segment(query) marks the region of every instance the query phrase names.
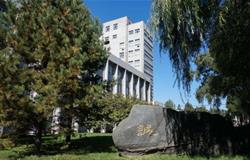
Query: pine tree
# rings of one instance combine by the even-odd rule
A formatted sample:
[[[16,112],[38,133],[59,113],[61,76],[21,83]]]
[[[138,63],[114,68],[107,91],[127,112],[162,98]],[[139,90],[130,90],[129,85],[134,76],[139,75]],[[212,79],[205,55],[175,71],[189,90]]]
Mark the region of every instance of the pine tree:
[[[187,102],[184,107],[184,111],[187,112],[193,112],[194,110],[194,108],[192,104],[188,102]]]
[[[166,108],[171,109],[176,109],[176,107],[174,103],[171,99],[170,99],[166,101],[164,105]]]
[[[68,137],[70,137],[71,129],[71,122],[73,117],[77,116],[80,110],[79,108],[84,107],[84,97],[98,80],[97,71],[102,68],[106,60],[106,53],[100,40],[101,30],[100,26],[96,20],[92,18],[86,7],[82,4],[81,0],[39,0],[35,1],[29,0],[19,0],[18,5],[9,3],[6,12],[1,15],[4,20],[1,24],[1,36],[2,42],[0,53],[0,111],[1,119],[15,127],[19,133],[22,128],[22,134],[34,127],[36,138],[35,143],[38,151],[40,151],[42,134],[45,130],[46,123],[49,119],[54,108],[59,106],[66,112],[65,116],[68,121],[67,132]]]

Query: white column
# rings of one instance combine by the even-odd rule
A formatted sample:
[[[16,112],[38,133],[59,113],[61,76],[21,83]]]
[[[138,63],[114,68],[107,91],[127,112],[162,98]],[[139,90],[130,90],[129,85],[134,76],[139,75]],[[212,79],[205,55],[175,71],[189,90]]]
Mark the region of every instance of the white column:
[[[130,84],[130,92],[129,94],[132,98],[134,96],[133,93],[133,88],[134,80],[134,76],[131,72],[131,78],[129,86]]]
[[[79,119],[75,117],[74,117],[72,121],[72,127],[74,131],[78,133],[79,131],[79,122],[78,124]]]
[[[109,60],[107,60],[103,73],[103,80],[108,80],[108,74],[109,64]]]
[[[60,130],[60,122],[61,124],[60,119],[61,113],[61,109],[60,107],[56,107],[53,111],[52,122],[51,133],[54,134],[59,134]]]
[[[126,85],[127,72],[128,71],[124,70],[122,82],[122,93],[126,98],[126,87],[127,83]]]
[[[117,94],[117,85],[118,71],[118,65],[116,65],[115,70],[114,78],[113,79],[115,82],[113,89],[113,94]]]
[[[136,85],[136,98],[138,98],[139,100],[140,96],[140,77],[138,77]]]
[[[147,90],[146,85],[146,81],[144,79],[143,84],[143,100],[146,101],[146,94]]]
[[[151,86],[149,82],[148,91],[147,89],[148,97],[148,102],[151,102]]]

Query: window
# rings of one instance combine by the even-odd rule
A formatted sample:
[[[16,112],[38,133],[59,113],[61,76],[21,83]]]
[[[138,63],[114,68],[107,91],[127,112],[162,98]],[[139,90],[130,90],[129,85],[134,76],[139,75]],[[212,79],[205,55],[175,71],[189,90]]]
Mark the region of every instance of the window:
[[[113,39],[116,39],[117,38],[117,34],[115,34],[114,36],[113,34]]]
[[[132,50],[127,51],[130,53],[131,53],[134,51]]]
[[[110,30],[110,26],[106,26],[106,32],[109,32]]]
[[[132,64],[134,62],[132,61],[128,61],[129,64]]]
[[[140,41],[139,43],[140,39],[135,39],[135,46],[140,47],[140,43],[139,45]]]
[[[130,30],[129,33],[129,35],[132,35],[133,34],[133,30]]]
[[[124,52],[120,52],[120,58],[124,58]]]
[[[135,60],[135,62],[137,65],[140,61],[141,60]]]
[[[109,41],[109,37],[105,37],[105,42],[108,42]]]
[[[135,33],[139,33],[140,31],[140,29],[135,29]]]
[[[135,53],[136,52],[140,51],[140,49],[135,49]]]
[[[124,46],[125,48],[124,43],[125,42],[121,42],[120,45],[120,49],[124,50]]]
[[[129,40],[128,42],[128,46],[131,47],[133,43],[133,40]]]
[[[113,25],[113,30],[117,30],[118,28],[118,24],[117,23]]]

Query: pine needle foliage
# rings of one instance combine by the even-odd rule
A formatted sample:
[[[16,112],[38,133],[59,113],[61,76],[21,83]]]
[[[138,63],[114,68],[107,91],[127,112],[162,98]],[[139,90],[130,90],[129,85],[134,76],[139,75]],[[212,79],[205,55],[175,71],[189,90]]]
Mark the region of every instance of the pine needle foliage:
[[[45,130],[46,124],[51,117],[52,112],[55,107],[61,107],[65,110],[71,112],[66,112],[69,119],[75,116],[77,106],[84,107],[80,105],[89,89],[98,80],[97,71],[105,65],[106,57],[106,52],[99,38],[101,34],[101,28],[97,20],[93,18],[81,0],[35,0],[21,0],[14,3],[10,1],[7,4],[7,12],[1,13],[0,36],[0,103],[0,115],[3,122],[14,127],[18,134],[24,134],[32,129],[37,137],[35,143],[39,152],[41,144],[41,135]]]

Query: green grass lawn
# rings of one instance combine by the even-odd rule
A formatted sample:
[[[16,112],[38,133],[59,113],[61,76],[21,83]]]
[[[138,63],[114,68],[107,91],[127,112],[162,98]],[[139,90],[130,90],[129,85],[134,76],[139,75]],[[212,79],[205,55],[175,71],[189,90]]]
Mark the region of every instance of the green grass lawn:
[[[113,144],[111,134],[88,134],[81,138],[80,139],[79,135],[73,138],[71,147],[69,148],[63,144],[62,138],[57,138],[50,136],[44,137],[44,143],[41,156],[34,155],[34,151],[30,144],[24,144],[14,148],[6,150],[0,150],[0,160],[16,159],[33,160],[123,160],[127,159],[134,160],[188,160],[192,159],[197,160],[204,160],[209,158],[205,157],[201,157],[197,156],[195,157],[191,157],[184,155],[173,155],[155,154],[143,156],[129,157],[120,157],[116,149]],[[212,160],[249,160],[249,157],[239,156],[220,156],[218,157],[208,157]]]

